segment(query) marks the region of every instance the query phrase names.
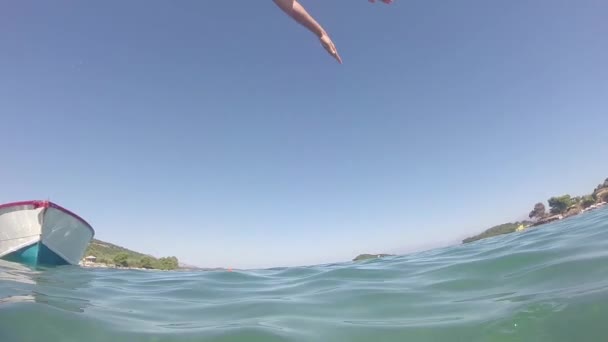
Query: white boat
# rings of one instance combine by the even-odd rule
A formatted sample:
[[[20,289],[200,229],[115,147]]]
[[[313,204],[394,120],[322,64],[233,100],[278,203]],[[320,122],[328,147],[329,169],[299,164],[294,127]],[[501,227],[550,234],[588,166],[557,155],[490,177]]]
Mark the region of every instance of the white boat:
[[[30,265],[78,265],[95,233],[93,228],[82,218],[70,211],[54,203],[47,201],[25,201],[0,205],[0,258]]]

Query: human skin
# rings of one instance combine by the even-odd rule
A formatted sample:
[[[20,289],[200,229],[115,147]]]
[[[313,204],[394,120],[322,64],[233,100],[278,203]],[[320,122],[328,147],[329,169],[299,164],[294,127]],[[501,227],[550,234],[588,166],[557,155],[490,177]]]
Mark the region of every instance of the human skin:
[[[333,42],[325,30],[306,10],[297,0],[273,0],[276,5],[285,13],[317,36],[321,44],[327,52],[341,64],[342,64],[342,60]],[[384,4],[389,4],[393,2],[393,0],[381,0]],[[377,0],[368,0],[369,2],[373,3]]]

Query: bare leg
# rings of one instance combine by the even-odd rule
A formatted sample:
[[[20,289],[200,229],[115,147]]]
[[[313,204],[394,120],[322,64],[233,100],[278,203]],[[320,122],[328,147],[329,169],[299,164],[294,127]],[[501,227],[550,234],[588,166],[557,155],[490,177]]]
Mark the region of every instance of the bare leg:
[[[296,21],[305,27],[319,38],[320,42],[330,55],[336,59],[339,63],[343,63],[339,55],[335,46],[324,29],[305,9],[297,0],[273,0],[277,6]]]

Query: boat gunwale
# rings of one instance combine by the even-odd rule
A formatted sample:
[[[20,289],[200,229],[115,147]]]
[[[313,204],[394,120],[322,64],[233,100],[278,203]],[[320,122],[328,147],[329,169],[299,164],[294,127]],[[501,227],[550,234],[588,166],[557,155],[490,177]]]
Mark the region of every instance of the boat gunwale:
[[[22,206],[26,206],[30,205],[34,207],[34,209],[42,207],[47,208],[53,208],[58,210],[75,218],[85,224],[85,225],[95,236],[95,231],[91,225],[84,219],[78,215],[71,211],[59,205],[49,201],[30,200],[28,201],[23,201],[1,204],[0,205],[0,209],[3,209],[13,207]]]

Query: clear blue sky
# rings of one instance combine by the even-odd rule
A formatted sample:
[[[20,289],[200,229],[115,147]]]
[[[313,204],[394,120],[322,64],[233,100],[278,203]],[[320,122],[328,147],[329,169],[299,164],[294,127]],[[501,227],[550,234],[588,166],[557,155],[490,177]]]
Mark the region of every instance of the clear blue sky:
[[[370,4],[365,0],[301,1],[331,34],[345,62],[341,66],[324,53],[315,37],[280,12],[271,1],[44,1],[7,1],[0,4],[0,142],[4,145],[0,173],[0,202],[47,198],[82,215],[96,228],[98,238],[159,256],[176,255],[182,261],[201,266],[261,267],[311,264],[348,260],[362,252],[402,252],[457,240],[489,226],[525,216],[536,202],[562,193],[585,194],[608,175],[606,128],[608,124],[608,3],[598,0],[481,1],[438,2],[397,0],[394,5]]]

